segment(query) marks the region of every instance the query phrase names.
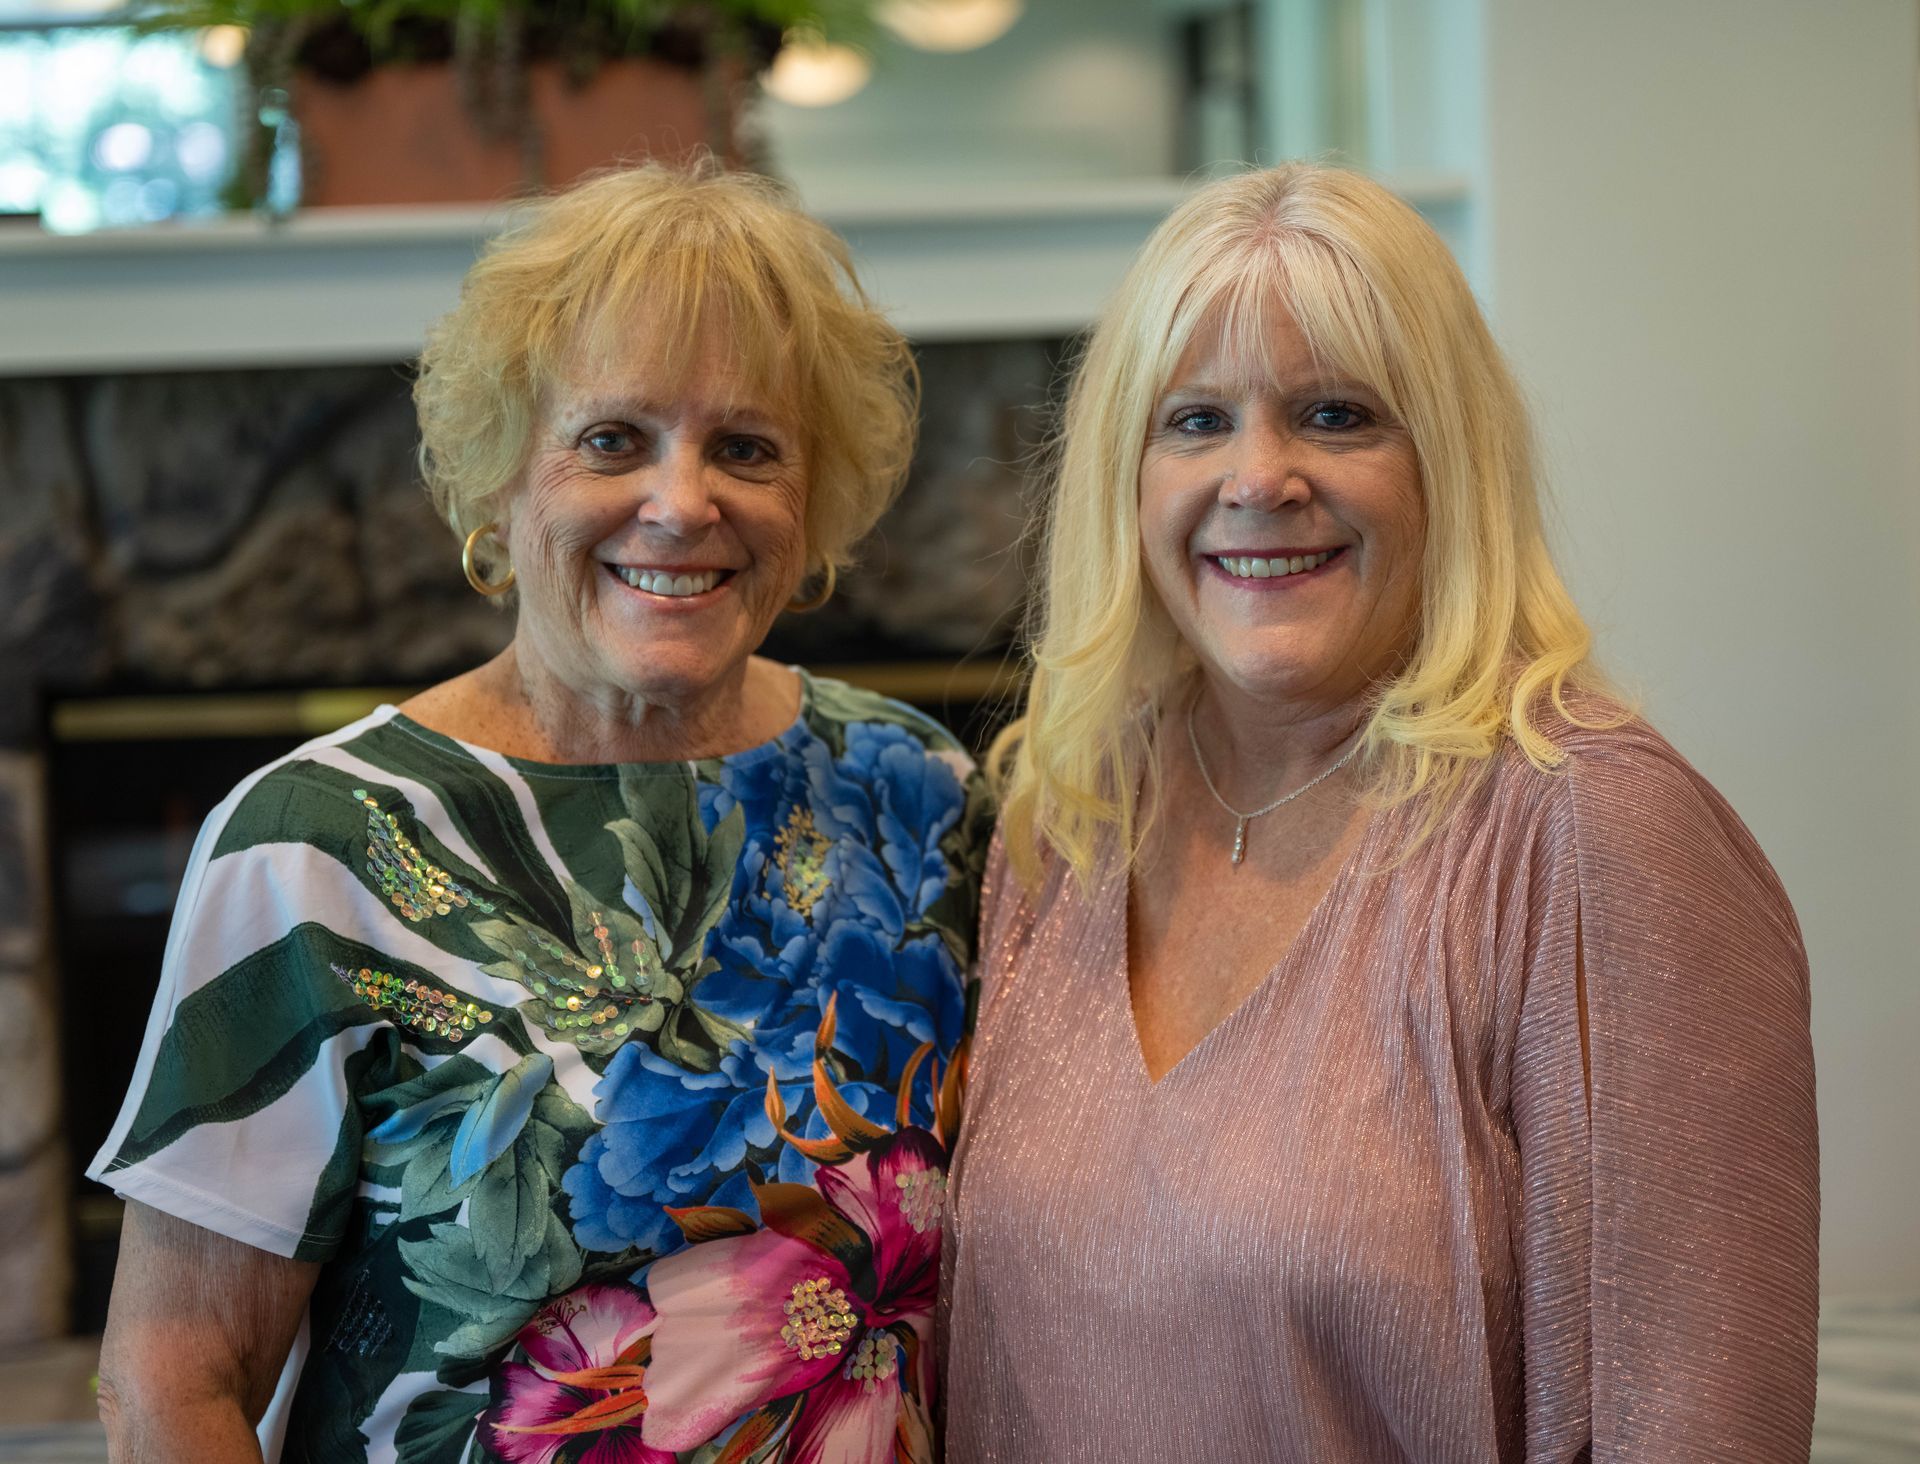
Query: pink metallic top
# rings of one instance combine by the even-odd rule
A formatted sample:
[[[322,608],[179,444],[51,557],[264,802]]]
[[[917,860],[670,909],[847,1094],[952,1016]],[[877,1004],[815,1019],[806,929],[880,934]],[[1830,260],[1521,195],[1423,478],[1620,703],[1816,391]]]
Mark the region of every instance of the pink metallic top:
[[[947,1243],[949,1464],[1183,1460],[1464,1464],[1468,1461],[1805,1461],[1813,1417],[1817,1291],[1817,1157],[1806,957],[1789,902],[1755,842],[1718,794],[1658,736],[1639,724],[1607,732],[1566,730],[1567,771],[1542,775],[1510,748],[1441,832],[1397,866],[1406,815],[1380,814],[1288,952],[1240,1006],[1157,1084],[1148,1082],[1130,1011],[1125,879],[1109,877],[1088,897],[1058,868],[1024,894],[996,848],[987,893],[983,994]],[[1588,1012],[1590,1082],[1582,1065],[1581,1001]]]

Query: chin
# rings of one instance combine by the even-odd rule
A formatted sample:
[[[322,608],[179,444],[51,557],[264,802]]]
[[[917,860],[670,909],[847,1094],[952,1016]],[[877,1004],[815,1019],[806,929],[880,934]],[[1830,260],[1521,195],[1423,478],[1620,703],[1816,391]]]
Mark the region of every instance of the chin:
[[[736,664],[707,655],[679,656],[670,652],[636,655],[631,648],[622,648],[621,654],[602,657],[603,674],[607,682],[625,694],[650,702],[675,702],[699,697],[725,678]]]
[[[1251,697],[1280,699],[1310,693],[1330,681],[1338,672],[1331,658],[1304,652],[1301,647],[1243,646],[1219,648],[1206,659],[1212,673]]]

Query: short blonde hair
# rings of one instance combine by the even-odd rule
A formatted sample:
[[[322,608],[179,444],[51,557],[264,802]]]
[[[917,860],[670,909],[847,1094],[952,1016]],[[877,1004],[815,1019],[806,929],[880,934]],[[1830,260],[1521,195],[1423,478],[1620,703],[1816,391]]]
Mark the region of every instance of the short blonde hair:
[[[1046,845],[1087,878],[1110,839],[1129,863],[1137,856],[1154,799],[1152,739],[1169,697],[1193,663],[1143,570],[1138,507],[1142,447],[1156,403],[1202,320],[1222,320],[1233,345],[1259,334],[1269,301],[1282,301],[1321,362],[1370,386],[1408,430],[1417,454],[1427,523],[1416,646],[1404,668],[1378,692],[1364,740],[1372,795],[1389,804],[1425,796],[1424,837],[1508,736],[1542,769],[1562,756],[1537,714],[1542,693],[1564,716],[1567,687],[1600,684],[1588,661],[1590,636],[1550,559],[1542,531],[1530,430],[1520,395],[1450,252],[1417,212],[1380,186],[1345,170],[1298,164],[1231,176],[1199,190],[1155,230],[1096,326],[1076,371],[1065,409],[1044,536],[1027,712],[996,744],[1010,856],[1029,875]]]
[[[618,330],[642,307],[663,337],[653,343],[673,358],[693,347],[702,330],[723,322],[735,359],[754,388],[787,392],[808,443],[807,556],[810,566],[839,565],[900,489],[912,458],[919,403],[919,377],[908,343],[868,301],[856,278],[845,243],[800,210],[782,185],[756,175],[723,172],[710,163],[682,169],[655,164],[600,172],[566,190],[525,204],[468,271],[457,307],[434,326],[419,361],[414,394],[421,434],[420,465],[432,502],[459,536],[488,521],[526,462],[545,390],[582,355],[590,362],[618,349]]]

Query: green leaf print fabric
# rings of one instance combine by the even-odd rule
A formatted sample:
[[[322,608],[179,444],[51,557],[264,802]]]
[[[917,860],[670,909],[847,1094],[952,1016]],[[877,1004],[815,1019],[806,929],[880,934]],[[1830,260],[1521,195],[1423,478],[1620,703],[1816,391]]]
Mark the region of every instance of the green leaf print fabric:
[[[528,763],[452,741],[387,708],[253,775],[207,820],[184,880],[146,1043],[124,1110],[89,1173],[126,1196],[275,1254],[321,1263],[306,1329],[262,1437],[271,1460],[598,1464],[932,1460],[933,1322],[947,1151],[958,1120],[968,969],[989,817],[978,773],[947,733],[908,707],[804,674],[801,716],[772,743],[702,763],[576,767]]]

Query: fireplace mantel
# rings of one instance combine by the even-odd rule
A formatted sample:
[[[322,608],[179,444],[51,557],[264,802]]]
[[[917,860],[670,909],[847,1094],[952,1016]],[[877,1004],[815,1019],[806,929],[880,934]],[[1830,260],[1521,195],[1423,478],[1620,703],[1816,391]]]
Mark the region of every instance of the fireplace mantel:
[[[276,225],[249,216],[64,237],[26,228],[0,229],[0,376],[144,370],[232,368],[400,361],[418,352],[426,325],[454,303],[459,282],[481,244],[506,216],[500,208],[312,209]],[[1010,188],[960,187],[875,198],[810,198],[808,205],[851,242],[864,284],[910,336],[925,341],[1059,336],[1090,322],[1146,235],[1188,189],[1179,179],[1144,179]],[[1445,209],[1467,198],[1466,181],[1450,175],[1388,180],[1417,207]]]

